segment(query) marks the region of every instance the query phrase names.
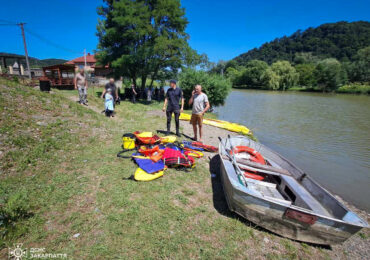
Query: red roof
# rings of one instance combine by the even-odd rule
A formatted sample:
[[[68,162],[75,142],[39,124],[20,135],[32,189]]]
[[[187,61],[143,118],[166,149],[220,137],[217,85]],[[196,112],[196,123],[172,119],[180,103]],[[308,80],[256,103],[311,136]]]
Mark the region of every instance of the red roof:
[[[84,56],[80,57],[74,59],[67,62],[65,63],[67,64],[84,63],[85,61],[85,60]],[[91,55],[89,52],[86,56],[86,62],[89,63],[95,63],[97,62],[95,58],[95,55]]]

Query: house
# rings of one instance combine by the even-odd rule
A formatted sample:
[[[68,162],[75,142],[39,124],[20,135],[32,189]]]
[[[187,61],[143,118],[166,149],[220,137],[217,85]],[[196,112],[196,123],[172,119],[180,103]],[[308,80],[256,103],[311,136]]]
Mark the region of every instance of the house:
[[[105,77],[112,73],[113,71],[108,65],[104,66],[96,65],[97,61],[95,57],[95,55],[91,55],[89,52],[86,56],[86,66],[85,69],[91,72],[91,76],[94,77]],[[85,57],[81,55],[81,57],[76,58],[65,63],[67,64],[74,65],[76,69],[81,68],[85,66]]]
[[[57,64],[59,65],[55,65],[43,67],[43,79],[41,80],[49,80],[52,87],[56,87],[62,89],[73,89],[74,87],[75,66],[72,64]]]

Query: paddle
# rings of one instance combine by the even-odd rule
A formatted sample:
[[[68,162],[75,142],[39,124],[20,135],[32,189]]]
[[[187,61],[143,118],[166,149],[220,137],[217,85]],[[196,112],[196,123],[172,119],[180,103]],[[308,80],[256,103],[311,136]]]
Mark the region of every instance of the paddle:
[[[245,159],[238,159],[237,157],[236,161],[241,169],[245,170],[256,171],[268,174],[277,175],[279,176],[280,175],[292,176],[289,172],[284,169],[279,169],[271,166],[259,164]],[[227,157],[223,157],[224,159],[228,159]]]
[[[244,186],[248,186],[247,183],[246,179],[242,172],[238,166],[236,162],[234,157],[230,155],[230,150],[226,148],[226,147],[222,142],[222,141],[221,137],[218,137],[219,140],[226,152],[227,156],[229,159],[233,164],[240,183],[246,185]],[[230,145],[232,149],[232,145],[230,139],[229,140],[230,144]]]

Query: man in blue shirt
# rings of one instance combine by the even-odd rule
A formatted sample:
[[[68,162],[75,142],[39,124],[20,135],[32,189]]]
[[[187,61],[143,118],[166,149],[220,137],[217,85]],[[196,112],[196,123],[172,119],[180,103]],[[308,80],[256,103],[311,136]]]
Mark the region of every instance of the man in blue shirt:
[[[179,119],[180,113],[182,113],[183,112],[184,102],[183,94],[181,88],[180,88],[176,86],[176,81],[171,79],[170,83],[170,87],[167,91],[163,108],[163,111],[166,111],[167,121],[167,130],[168,134],[170,131],[172,114],[173,112],[175,116],[176,130],[176,135],[180,137],[181,136],[179,130]],[[181,98],[181,109],[179,103]]]

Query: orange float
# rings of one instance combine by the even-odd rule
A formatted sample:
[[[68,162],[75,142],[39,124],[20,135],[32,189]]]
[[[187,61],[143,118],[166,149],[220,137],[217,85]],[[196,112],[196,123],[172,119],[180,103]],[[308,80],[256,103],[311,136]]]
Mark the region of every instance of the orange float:
[[[262,155],[258,152],[252,148],[251,148],[247,146],[236,146],[231,153],[232,154],[236,154],[244,152],[249,153],[247,154],[251,155],[250,160],[255,162],[258,163],[265,165],[266,163]]]

